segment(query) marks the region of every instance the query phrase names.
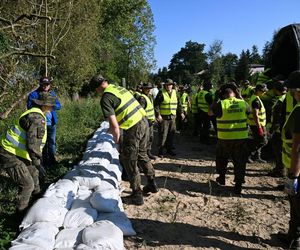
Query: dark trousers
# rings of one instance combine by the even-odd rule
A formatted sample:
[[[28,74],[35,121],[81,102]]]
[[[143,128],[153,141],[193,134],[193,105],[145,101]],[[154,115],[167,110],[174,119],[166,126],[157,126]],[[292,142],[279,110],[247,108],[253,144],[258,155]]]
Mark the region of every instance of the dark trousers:
[[[177,117],[173,116],[168,119],[163,118],[162,122],[158,124],[158,131],[159,139],[158,144],[159,150],[162,150],[164,148],[166,148],[168,150],[172,150],[174,137],[176,130],[176,118]]]
[[[55,162],[56,144],[56,125],[52,126],[47,126],[47,140],[42,153],[43,154],[42,163],[45,166],[50,166],[54,164]]]
[[[272,137],[271,142],[275,159],[275,166],[274,170],[279,171],[283,171],[284,168],[282,160],[282,143],[281,134],[279,133],[274,133]]]
[[[255,156],[258,158],[262,157],[261,156],[261,151],[262,147],[266,145],[268,141],[266,135],[266,131],[264,126],[263,128],[264,132],[264,136],[262,137],[261,138],[258,134],[258,130],[257,126],[250,126],[251,131],[252,133],[253,141],[249,144],[250,146],[251,156]]]
[[[246,163],[248,156],[247,143],[247,139],[231,140],[226,140],[218,139],[217,143],[216,154],[216,170],[219,175],[225,176],[227,169],[228,162],[231,157],[234,167],[234,182],[241,184],[245,182]]]
[[[200,127],[200,123],[199,119],[200,121],[199,115],[198,113],[194,113],[192,114],[193,120],[192,122],[193,126],[193,135],[197,136],[199,133]]]
[[[148,122],[146,118],[144,118],[132,127],[127,130],[123,130],[123,136],[122,149],[120,155],[120,161],[124,167],[128,176],[131,187],[134,191],[142,189],[140,187],[141,183],[141,178],[139,168],[140,167],[148,179],[153,179],[155,174],[154,169],[147,154],[147,147],[148,143],[149,131]]]
[[[38,193],[40,192],[39,179],[39,172],[36,167],[31,165],[30,161],[19,157],[8,152],[0,147],[0,168],[5,170],[7,173],[18,186],[19,190],[16,203],[17,209],[21,211],[27,208],[30,198],[33,192]]]
[[[200,130],[200,141],[204,142],[208,142],[209,138],[210,120],[210,118],[207,112],[205,112],[202,110],[199,111]]]
[[[300,192],[299,194],[300,190],[298,187],[298,193],[294,196],[290,196],[289,194],[290,212],[290,218],[289,225],[288,236],[289,240],[291,240],[296,239],[300,237]],[[298,181],[300,181],[299,179],[298,177]]]

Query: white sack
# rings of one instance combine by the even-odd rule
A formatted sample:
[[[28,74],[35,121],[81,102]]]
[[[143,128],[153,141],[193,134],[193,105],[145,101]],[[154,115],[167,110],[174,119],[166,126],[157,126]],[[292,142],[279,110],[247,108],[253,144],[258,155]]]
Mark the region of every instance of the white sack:
[[[89,226],[89,225],[93,224],[97,217],[97,210],[96,210],[93,208],[86,208],[82,207],[80,208],[74,209],[69,211],[66,215],[63,224],[64,228],[73,228]]]
[[[118,206],[120,193],[119,191],[114,189],[109,189],[111,190],[99,191],[95,191],[92,195],[90,201],[91,204],[93,208],[97,209],[100,212],[115,212],[120,211],[120,208]]]
[[[51,223],[39,222],[38,222],[28,227],[21,232],[17,238],[11,242],[12,246],[23,244],[35,246],[39,247],[45,250],[53,250],[55,242],[55,236],[58,232],[59,231],[57,227]]]
[[[123,236],[123,234],[121,230],[112,223],[109,221],[98,221],[84,229],[83,231],[82,238],[83,243],[90,247],[92,247],[92,249],[101,249],[120,250],[124,249]]]
[[[136,235],[136,233],[132,226],[131,222],[130,221],[124,212],[116,212],[114,213],[99,213],[97,220],[98,221],[106,220],[110,221],[122,230],[124,236],[131,236]]]
[[[44,197],[46,198],[41,198],[37,200],[27,213],[24,218],[20,226],[20,228],[25,228],[37,222],[49,222],[53,223],[56,227],[61,227],[63,223],[65,216],[68,211],[66,208],[58,206],[57,203],[57,198],[55,197]]]
[[[9,248],[9,250],[45,250],[42,248],[30,245],[24,244],[19,244],[21,245],[16,245]]]
[[[82,233],[84,228],[74,228],[72,229],[64,229],[59,232],[56,237],[55,248],[55,249],[59,250],[66,249],[68,248],[73,249],[82,242]]]

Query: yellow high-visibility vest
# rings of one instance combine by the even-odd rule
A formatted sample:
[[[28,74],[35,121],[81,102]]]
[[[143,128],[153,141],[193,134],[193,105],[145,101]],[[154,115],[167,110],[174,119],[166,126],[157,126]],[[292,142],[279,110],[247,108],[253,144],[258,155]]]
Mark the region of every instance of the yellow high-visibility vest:
[[[286,95],[286,120],[287,120],[290,114],[294,107],[294,99],[292,95],[291,96],[290,91],[288,91]]]
[[[249,103],[251,97],[253,93],[254,87],[250,85],[247,86],[243,88],[242,87],[241,94],[241,95],[246,102]]]
[[[198,109],[199,109],[207,113],[209,108],[209,104],[206,102],[205,97],[207,93],[208,95],[209,91],[203,90],[201,90],[198,94]]]
[[[1,138],[0,145],[7,151],[15,155],[28,160],[32,161],[28,152],[27,145],[27,135],[25,130],[21,127],[19,123],[21,118],[31,113],[39,113],[45,120],[45,133],[42,139],[42,143],[40,147],[40,152],[42,152],[42,150],[46,142],[47,138],[47,133],[46,118],[44,114],[41,109],[37,108],[31,108],[25,112],[21,115],[16,123],[11,128],[7,130],[6,134]]]
[[[286,168],[290,168],[291,166],[291,158],[293,142],[292,136],[291,138],[286,138],[287,127],[286,127],[290,117],[295,109],[298,107],[300,107],[300,103],[297,103],[291,112],[283,127],[282,132],[282,142],[283,140],[282,149],[282,161],[284,165]]]
[[[246,113],[246,102],[243,100],[235,98],[229,98],[221,101],[222,111],[222,117],[217,118],[217,134],[219,139],[244,139],[248,138],[247,116]]]
[[[116,108],[115,112],[116,118],[121,129],[127,130],[133,126],[137,123],[142,119],[142,117],[146,116],[146,112],[145,111],[139,103],[128,90],[120,86],[116,86],[112,84],[109,84],[107,88],[104,91],[104,93],[110,93],[114,95],[121,100],[121,101],[120,105]]]
[[[192,112],[193,114],[197,114],[198,112],[198,106],[197,101],[198,93],[194,93],[196,94],[193,94],[192,99],[192,106],[191,104],[192,108]]]
[[[176,90],[172,89],[171,98],[170,96],[164,87],[162,91],[163,97],[163,101],[160,105],[160,114],[163,115],[176,115],[177,105],[178,100],[177,99],[177,95]]]
[[[141,97],[142,95],[145,99],[147,104],[146,103],[146,108],[145,110],[147,118],[149,121],[153,121],[155,120],[155,116],[153,103],[151,99],[146,95],[145,94],[141,94]]]
[[[266,127],[266,113],[265,108],[261,100],[258,96],[254,95],[252,95],[250,99],[250,103],[249,104],[251,108],[251,112],[248,116],[248,124],[251,126],[256,126],[256,124],[254,120],[252,104],[255,99],[258,99],[261,105],[261,109],[259,111],[258,116],[260,125],[264,127],[265,125]]]
[[[184,111],[187,112],[188,110],[188,99],[187,101],[188,94],[184,92],[181,96],[180,100]]]

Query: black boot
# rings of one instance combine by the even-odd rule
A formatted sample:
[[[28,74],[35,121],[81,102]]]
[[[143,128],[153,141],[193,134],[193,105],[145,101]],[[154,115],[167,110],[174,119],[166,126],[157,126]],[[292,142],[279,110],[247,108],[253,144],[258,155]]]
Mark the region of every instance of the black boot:
[[[132,204],[139,206],[144,204],[144,202],[142,192],[141,190],[133,190],[132,194],[128,197],[126,197],[126,199],[129,198],[129,202]]]
[[[158,156],[161,158],[163,158],[164,157],[163,148],[159,148]]]
[[[225,185],[225,175],[220,175],[216,178],[216,182],[220,185]]]
[[[153,160],[157,160],[158,157],[152,154],[150,149],[149,151],[148,149],[147,153],[149,158]]]
[[[149,180],[146,186],[144,186],[143,191],[144,194],[148,194],[149,192],[153,193],[157,193],[159,190],[154,179],[150,179],[152,180]]]
[[[234,187],[234,193],[237,195],[241,195],[242,188],[242,184],[240,183],[236,183]]]

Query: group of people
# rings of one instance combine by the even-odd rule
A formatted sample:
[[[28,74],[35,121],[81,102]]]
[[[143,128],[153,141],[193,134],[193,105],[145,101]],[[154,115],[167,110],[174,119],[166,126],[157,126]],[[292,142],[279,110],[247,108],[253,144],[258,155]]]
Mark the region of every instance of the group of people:
[[[19,118],[14,125],[10,128],[1,136],[0,143],[0,167],[6,171],[7,173],[18,185],[19,190],[16,202],[17,211],[22,216],[29,204],[31,197],[39,194],[41,190],[40,185],[40,180],[44,178],[46,169],[55,164],[56,142],[56,127],[57,121],[56,110],[61,109],[61,105],[55,93],[51,88],[52,81],[46,76],[40,79],[38,88],[29,94],[27,101],[27,109]]]

